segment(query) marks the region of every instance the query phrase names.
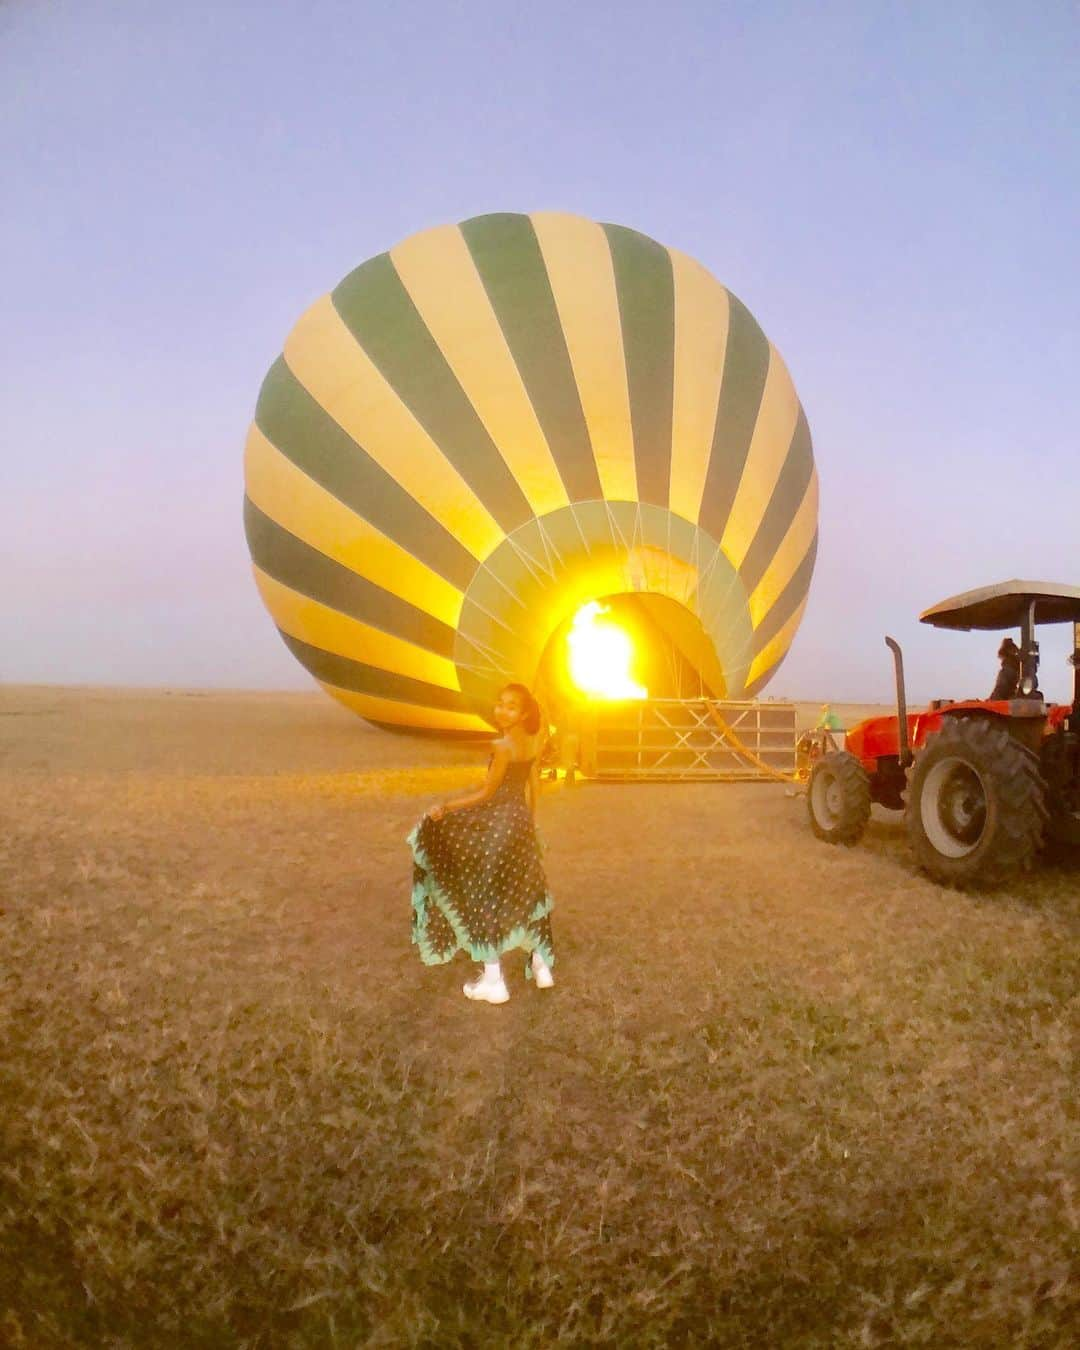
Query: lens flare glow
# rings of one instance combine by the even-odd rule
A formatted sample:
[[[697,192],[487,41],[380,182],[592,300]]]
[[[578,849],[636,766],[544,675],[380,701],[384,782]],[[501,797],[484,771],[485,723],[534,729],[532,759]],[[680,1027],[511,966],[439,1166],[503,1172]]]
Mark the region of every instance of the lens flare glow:
[[[634,650],[629,636],[612,622],[602,622],[601,617],[609,610],[593,600],[580,609],[575,616],[567,636],[570,677],[580,690],[591,697],[613,700],[648,698],[648,690],[630,678],[630,666]]]

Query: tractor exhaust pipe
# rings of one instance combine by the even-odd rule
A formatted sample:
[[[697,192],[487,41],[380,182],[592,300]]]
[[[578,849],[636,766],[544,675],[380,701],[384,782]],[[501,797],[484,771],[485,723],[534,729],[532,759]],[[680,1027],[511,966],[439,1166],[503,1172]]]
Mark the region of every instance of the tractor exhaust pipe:
[[[908,733],[906,698],[902,652],[899,644],[891,636],[885,636],[885,643],[893,653],[895,672],[897,711],[898,717],[899,755],[900,769],[907,769],[913,762],[914,757],[911,751]]]

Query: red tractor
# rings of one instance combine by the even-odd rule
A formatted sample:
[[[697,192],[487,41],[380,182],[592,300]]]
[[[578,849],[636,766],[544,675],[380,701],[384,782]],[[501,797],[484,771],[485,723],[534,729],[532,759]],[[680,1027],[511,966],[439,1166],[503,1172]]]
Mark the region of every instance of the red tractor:
[[[925,711],[907,712],[901,650],[893,638],[885,638],[895,657],[898,714],[868,719],[847,732],[846,749],[823,756],[813,767],[808,786],[808,810],[814,834],[830,843],[854,844],[865,831],[873,802],[905,812],[908,836],[918,864],[937,881],[961,887],[992,887],[1029,866],[1045,842],[1080,847],[1080,588],[1034,582],[1012,581],[959,595],[922,613],[921,622],[954,630],[1020,630],[1019,669],[1012,697],[984,700],[934,700]],[[1039,646],[1035,638],[1036,623],[1072,623],[1073,703],[1047,705],[1038,687]]]

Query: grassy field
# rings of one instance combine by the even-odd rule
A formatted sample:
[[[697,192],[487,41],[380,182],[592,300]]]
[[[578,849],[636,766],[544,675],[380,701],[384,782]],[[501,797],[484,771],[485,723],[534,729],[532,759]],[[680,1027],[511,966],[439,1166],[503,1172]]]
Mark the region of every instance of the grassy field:
[[[877,809],[863,846],[833,851],[811,837],[803,803],[779,785],[587,785],[550,793],[539,808],[556,908],[557,988],[537,992],[513,962],[509,1005],[473,1006],[459,992],[466,964],[424,969],[410,949],[406,832],[430,799],[476,779],[478,751],[375,733],[315,695],[190,695],[0,688],[0,1344],[15,1346],[927,1346],[1071,1346],[1080,1318],[1077,1260],[1080,1186],[1076,1097],[1080,872],[1050,868],[990,897],[951,894],[912,871],[899,818]]]

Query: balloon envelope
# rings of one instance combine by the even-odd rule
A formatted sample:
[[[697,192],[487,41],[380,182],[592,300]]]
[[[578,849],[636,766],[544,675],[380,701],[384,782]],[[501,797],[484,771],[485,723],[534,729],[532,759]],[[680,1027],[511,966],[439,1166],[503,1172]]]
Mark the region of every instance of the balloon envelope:
[[[764,687],[790,646],[806,603],[817,543],[818,491],[809,428],[785,364],[744,305],[694,260],[630,229],[560,213],[488,215],[422,232],[359,266],[301,317],[263,383],[246,449],[246,531],[260,593],[290,651],[331,694],[374,723],[452,732],[485,730],[494,695],[507,680],[535,681],[549,640],[589,600],[629,594],[662,596],[675,603],[686,624],[664,622],[715,697],[748,698]]]

